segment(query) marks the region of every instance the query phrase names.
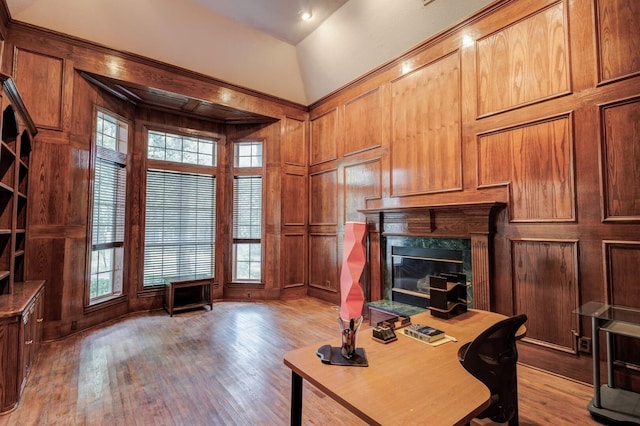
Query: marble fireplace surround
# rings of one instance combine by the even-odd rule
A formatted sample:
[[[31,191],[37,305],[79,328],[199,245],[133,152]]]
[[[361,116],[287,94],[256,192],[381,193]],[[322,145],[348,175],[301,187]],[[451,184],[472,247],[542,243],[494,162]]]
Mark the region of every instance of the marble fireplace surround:
[[[382,284],[386,252],[383,241],[386,236],[400,236],[434,238],[466,238],[471,240],[471,259],[473,275],[472,289],[474,308],[486,310],[491,310],[491,297],[490,293],[493,261],[492,238],[495,232],[495,217],[507,204],[499,202],[483,202],[479,203],[448,204],[414,207],[406,207],[360,210],[366,217],[369,235],[370,301],[382,299]]]

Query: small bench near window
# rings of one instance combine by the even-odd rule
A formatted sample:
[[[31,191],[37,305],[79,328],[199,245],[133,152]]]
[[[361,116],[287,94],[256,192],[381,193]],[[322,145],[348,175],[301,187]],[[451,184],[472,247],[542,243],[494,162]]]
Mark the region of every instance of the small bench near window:
[[[213,278],[209,277],[204,278],[191,276],[189,277],[175,277],[165,279],[165,308],[171,317],[176,312],[194,309],[207,306],[212,310],[212,294]]]

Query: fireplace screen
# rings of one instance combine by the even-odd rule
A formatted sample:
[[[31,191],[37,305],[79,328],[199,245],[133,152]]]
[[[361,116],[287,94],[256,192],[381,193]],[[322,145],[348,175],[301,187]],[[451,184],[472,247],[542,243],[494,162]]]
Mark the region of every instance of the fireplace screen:
[[[392,299],[399,302],[424,307],[429,307],[429,276],[445,273],[463,273],[462,251],[457,250],[392,246],[391,250],[392,260]]]

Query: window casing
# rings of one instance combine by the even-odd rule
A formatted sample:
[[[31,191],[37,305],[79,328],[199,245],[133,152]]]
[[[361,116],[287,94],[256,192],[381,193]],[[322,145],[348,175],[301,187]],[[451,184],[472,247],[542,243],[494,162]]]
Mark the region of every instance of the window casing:
[[[234,142],[234,149],[233,212],[232,218],[233,256],[233,269],[232,273],[234,282],[262,282],[262,218],[263,214],[262,205],[263,198],[262,185],[263,148],[262,142],[252,141],[250,142]]]
[[[94,153],[94,177],[91,198],[92,211],[90,236],[91,244],[87,304],[91,305],[114,298],[122,294],[123,288],[124,255],[125,245],[126,186],[127,182],[126,175],[128,131],[128,124],[109,113],[97,109],[96,118]]]
[[[216,215],[216,160],[217,142],[212,139],[177,134],[154,130],[148,130],[148,137],[146,187],[143,286],[147,288],[165,284],[166,279],[192,279],[208,277],[214,277],[215,269]]]

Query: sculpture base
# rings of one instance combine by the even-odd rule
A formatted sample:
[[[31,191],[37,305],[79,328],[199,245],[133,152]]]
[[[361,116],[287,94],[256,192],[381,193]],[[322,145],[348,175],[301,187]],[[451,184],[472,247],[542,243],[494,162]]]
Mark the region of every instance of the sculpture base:
[[[350,359],[348,359],[341,355],[341,347],[333,347],[329,345],[324,345],[317,349],[316,353],[320,358],[321,361],[326,364],[346,366],[355,366],[366,367],[368,366],[368,362],[364,348],[356,348],[355,353]]]

